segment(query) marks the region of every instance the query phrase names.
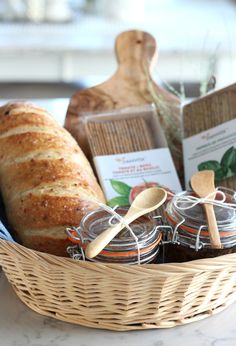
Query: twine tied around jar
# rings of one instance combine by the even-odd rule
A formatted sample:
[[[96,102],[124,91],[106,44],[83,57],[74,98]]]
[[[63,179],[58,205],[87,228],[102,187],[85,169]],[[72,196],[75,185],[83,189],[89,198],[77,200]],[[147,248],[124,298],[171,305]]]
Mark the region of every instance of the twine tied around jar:
[[[221,196],[221,200],[211,199],[211,197],[215,198],[215,192],[209,194],[204,198],[200,198],[195,196],[187,195],[189,196],[183,195],[175,195],[174,200],[173,202],[175,207],[180,210],[187,210],[192,208],[199,204],[206,204],[204,203],[210,204],[214,206],[217,206],[222,207],[228,209],[236,210],[236,203],[227,203],[225,202],[227,197],[226,196],[224,192],[219,190],[222,187],[218,187],[216,188],[217,194]],[[236,194],[233,190],[224,188],[224,189],[234,193],[234,197],[232,198],[236,199]],[[189,204],[186,206],[181,206],[182,202],[183,203]]]
[[[117,204],[114,208],[112,208],[102,203],[99,203],[99,206],[106,211],[111,214],[112,214],[112,216],[109,221],[109,224],[112,225],[112,221],[114,218],[121,222],[129,231],[135,242],[137,247],[137,256],[138,264],[140,264],[140,247],[138,239],[134,233],[132,229],[125,219],[115,211],[118,206]]]
[[[194,247],[197,252],[203,245],[203,243],[201,243],[200,236],[207,236],[205,234],[208,230],[208,226],[200,223],[195,232],[193,227],[186,223],[186,218],[189,215],[184,212],[191,209],[198,205],[208,203],[219,208],[224,208],[225,211],[230,210],[234,212],[230,213],[227,212],[227,218],[219,219],[219,225],[225,229],[223,233],[222,229],[222,236],[227,235],[227,239],[235,234],[235,229],[229,229],[232,222],[236,227],[236,192],[231,189],[228,189],[224,187],[216,187],[217,196],[217,200],[211,198],[215,197],[215,192],[208,195],[204,198],[199,198],[192,195],[187,195],[183,192],[174,196],[173,201],[172,199],[173,206],[178,214],[177,215],[176,223],[173,229],[173,234],[172,241],[176,243],[181,235],[181,242],[183,243],[185,238],[189,237],[190,234],[195,234],[195,236],[191,239],[195,241]],[[167,213],[167,217],[172,223],[171,215]],[[218,214],[224,213],[222,209],[219,209]],[[225,202],[229,199],[231,203]],[[179,231],[182,231],[180,236]],[[192,220],[194,217],[192,214]],[[223,234],[225,231],[225,235]]]
[[[139,242],[137,237],[130,226],[123,217],[116,212],[118,205],[112,208],[100,202],[95,201],[98,206],[102,209],[111,214],[111,217],[108,222],[110,226],[113,226],[112,222],[115,218],[116,219],[123,224],[130,233],[134,240],[136,244],[137,248],[137,258],[138,264],[141,264],[140,259],[141,254],[140,253],[140,247]],[[66,228],[66,232],[69,237],[81,242],[81,244],[84,244],[86,240],[90,240],[87,238],[83,237],[81,232],[80,231],[80,227],[69,227],[71,228]],[[81,248],[80,246],[81,256],[78,251],[78,247],[77,245],[75,246],[68,246],[67,251],[72,258],[77,260],[81,259],[85,260],[86,259],[84,251],[81,245]],[[73,235],[74,231],[77,235],[78,236]]]

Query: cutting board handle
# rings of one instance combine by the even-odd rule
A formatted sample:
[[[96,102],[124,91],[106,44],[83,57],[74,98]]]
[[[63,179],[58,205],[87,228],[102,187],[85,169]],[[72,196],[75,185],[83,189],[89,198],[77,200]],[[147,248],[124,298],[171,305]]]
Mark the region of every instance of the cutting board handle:
[[[118,64],[119,64],[117,74],[122,74],[122,76],[126,75],[133,78],[135,73],[137,76],[136,78],[140,80],[140,74],[150,73],[152,68],[155,64],[157,59],[157,51],[156,42],[154,38],[148,33],[136,30],[122,32],[116,39],[115,48]]]

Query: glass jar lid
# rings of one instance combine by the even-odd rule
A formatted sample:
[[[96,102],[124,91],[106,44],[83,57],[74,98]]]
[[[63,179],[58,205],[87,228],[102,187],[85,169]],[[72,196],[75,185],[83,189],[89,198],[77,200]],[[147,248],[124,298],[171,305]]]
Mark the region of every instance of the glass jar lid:
[[[173,241],[177,241],[184,244],[193,246],[195,249],[200,247],[211,247],[206,217],[202,203],[194,203],[194,201],[187,198],[190,197],[195,197],[193,192],[185,191],[174,196],[174,198],[168,204],[165,212],[165,216],[168,223],[172,225],[174,232],[173,237]],[[223,188],[218,188],[218,191],[216,195],[216,201],[221,202],[214,206],[216,218],[221,240],[223,247],[231,247],[236,245],[236,200],[234,191]],[[222,195],[225,195],[225,202],[222,201]],[[230,207],[226,206],[228,202],[232,205]]]

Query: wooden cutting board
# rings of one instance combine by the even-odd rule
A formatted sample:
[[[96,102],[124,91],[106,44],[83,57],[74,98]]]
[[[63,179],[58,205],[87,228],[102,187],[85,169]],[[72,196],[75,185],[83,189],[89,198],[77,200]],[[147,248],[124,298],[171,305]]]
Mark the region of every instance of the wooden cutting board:
[[[162,121],[165,117],[161,108],[162,103],[168,106],[168,111],[171,115],[171,122],[176,124],[180,129],[181,123],[180,114],[179,99],[171,93],[158,86],[152,79],[151,75],[151,71],[157,59],[157,49],[155,40],[150,34],[140,31],[134,30],[121,33],[117,38],[115,44],[115,50],[118,63],[118,67],[116,73],[108,80],[101,84],[91,88],[80,90],[73,95],[70,101],[65,122],[65,127],[77,140],[81,148],[89,159],[91,159],[91,155],[85,134],[83,119],[84,116],[89,113],[109,111],[132,106],[136,106],[153,103],[154,99],[153,94],[157,95],[160,101],[160,108],[157,103],[157,112],[160,117],[160,120],[166,133],[167,141],[171,140],[174,136],[169,132],[173,132],[173,128],[169,129],[168,125]],[[173,158],[178,171],[182,173],[182,158],[177,158],[174,152]],[[177,145],[181,150],[181,142],[175,141],[173,146],[175,151]]]
[[[210,93],[203,97],[197,99],[192,102],[185,105],[183,109],[183,116],[184,138],[187,138],[231,120],[236,119],[236,84],[234,84],[219,90]],[[231,189],[236,190],[236,177],[231,177],[220,182],[220,185]]]

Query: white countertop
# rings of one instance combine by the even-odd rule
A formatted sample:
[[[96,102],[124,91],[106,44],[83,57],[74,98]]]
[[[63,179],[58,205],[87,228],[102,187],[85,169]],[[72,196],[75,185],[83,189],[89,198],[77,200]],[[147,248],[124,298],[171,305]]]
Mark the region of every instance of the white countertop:
[[[104,330],[92,329],[76,325],[66,323],[50,318],[42,316],[37,313],[32,311],[19,300],[8,283],[4,275],[0,275],[0,324],[1,346],[96,346],[105,345],[119,346],[123,345],[134,346],[142,344],[146,346],[172,346],[176,345],[187,346],[236,346],[236,334],[235,313],[236,303],[228,307],[226,310],[206,319],[190,324],[169,329],[160,329],[140,331],[122,332],[116,332]]]

